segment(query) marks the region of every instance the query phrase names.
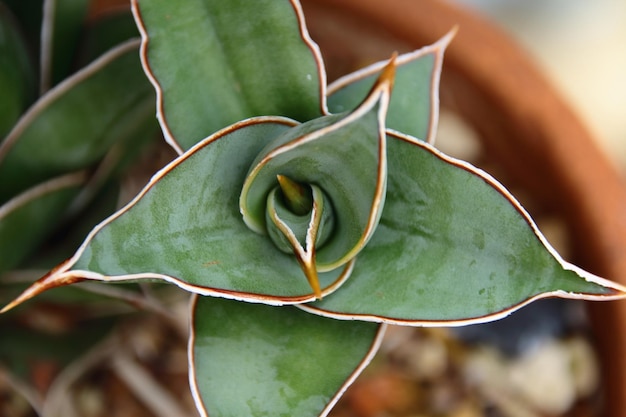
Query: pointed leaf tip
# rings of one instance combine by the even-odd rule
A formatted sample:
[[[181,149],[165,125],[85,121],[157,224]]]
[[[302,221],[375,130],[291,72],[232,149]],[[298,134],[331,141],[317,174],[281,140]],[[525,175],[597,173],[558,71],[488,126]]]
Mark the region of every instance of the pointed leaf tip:
[[[73,275],[57,274],[57,272],[67,263],[65,262],[60,265],[38,280],[36,281],[27,288],[16,298],[0,310],[0,314],[3,314],[11,310],[21,304],[48,290],[59,287],[74,284],[85,280],[85,278]]]
[[[377,93],[387,95],[385,107],[385,114],[386,114],[390,95],[394,86],[397,64],[398,53],[394,51],[392,55],[385,65],[365,100],[366,102],[371,97],[377,96]]]
[[[389,85],[389,92],[393,89],[397,64],[396,63],[398,54],[395,50],[392,55],[387,64],[383,70],[378,80],[378,84],[382,84],[384,83]]]

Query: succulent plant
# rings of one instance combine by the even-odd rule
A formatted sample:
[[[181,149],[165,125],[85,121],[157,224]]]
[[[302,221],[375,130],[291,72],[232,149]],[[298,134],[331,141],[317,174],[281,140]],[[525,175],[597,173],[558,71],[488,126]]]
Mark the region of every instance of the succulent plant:
[[[199,0],[182,4],[161,0],[136,0],[131,4],[142,38],[140,57],[146,74],[156,89],[156,112],[165,138],[180,156],[155,174],[132,201],[93,228],[75,254],[43,276],[6,307],[3,312],[46,290],[87,280],[109,282],[168,281],[193,294],[189,348],[191,389],[202,416],[325,415],[374,354],[387,324],[415,326],[457,326],[499,319],[538,298],[557,297],[602,300],[624,298],[624,288],[565,262],[548,243],[525,210],[505,188],[486,172],[441,153],[434,145],[438,115],[438,85],[444,51],[453,33],[431,46],[372,65],[326,86],[325,68],[319,50],[307,32],[303,12],[297,0],[229,1]],[[6,157],[0,168],[5,199],[59,172],[50,169],[26,184],[22,174],[32,166],[35,149],[25,141],[22,159]],[[96,61],[94,75],[121,56],[136,59],[132,42]],[[112,125],[90,126],[93,136],[119,131],[117,121]],[[35,106],[18,123],[4,143],[21,142],[11,138],[39,107]],[[134,119],[122,105],[115,106],[121,119]],[[30,135],[39,140],[53,130],[47,127]],[[121,81],[124,98],[135,81]],[[51,102],[62,84],[38,102]],[[11,172],[20,172],[20,180],[5,181]],[[93,92],[98,101],[111,90]],[[92,163],[93,159],[80,155],[78,161]],[[44,152],[55,163],[56,154]]]

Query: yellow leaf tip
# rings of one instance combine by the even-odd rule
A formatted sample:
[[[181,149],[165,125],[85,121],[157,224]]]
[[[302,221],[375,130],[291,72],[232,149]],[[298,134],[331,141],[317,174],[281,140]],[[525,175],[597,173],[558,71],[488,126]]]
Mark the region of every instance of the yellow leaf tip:
[[[322,297],[322,293],[319,281],[318,273],[314,264],[307,264],[303,268],[304,273],[316,299],[320,300]]]
[[[15,307],[15,305],[16,307],[15,300],[14,301],[8,304],[1,309],[0,310],[0,314],[3,314],[9,311]]]
[[[388,84],[390,91],[393,87],[397,63],[396,63],[398,55],[397,51],[394,51],[392,55],[386,65],[383,69],[380,76],[379,75],[378,83],[383,84]]]
[[[22,292],[21,294],[0,310],[0,314],[3,314],[11,310],[21,304],[27,301],[43,291],[36,288],[37,282],[35,283]]]

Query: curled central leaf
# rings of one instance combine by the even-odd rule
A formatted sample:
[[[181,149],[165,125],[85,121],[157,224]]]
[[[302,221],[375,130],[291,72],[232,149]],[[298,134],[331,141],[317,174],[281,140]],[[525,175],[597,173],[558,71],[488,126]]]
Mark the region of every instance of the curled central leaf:
[[[268,235],[281,251],[294,253],[316,295],[320,296],[316,273],[331,271],[347,263],[364,247],[376,228],[383,208],[387,177],[385,119],[389,101],[395,67],[393,60],[384,71],[366,99],[352,112],[322,117],[294,127],[268,144],[255,160],[245,180],[240,198],[240,209],[246,224],[255,232]]]

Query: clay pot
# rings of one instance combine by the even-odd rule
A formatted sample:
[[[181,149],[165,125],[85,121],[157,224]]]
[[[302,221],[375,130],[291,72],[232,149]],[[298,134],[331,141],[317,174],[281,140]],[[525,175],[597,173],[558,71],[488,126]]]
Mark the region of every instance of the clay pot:
[[[354,69],[348,63],[386,59],[393,50],[406,51],[432,43],[454,27],[458,27],[457,35],[445,53],[441,90],[442,106],[453,110],[475,129],[489,158],[497,162],[504,175],[506,186],[522,186],[541,205],[530,210],[554,212],[567,223],[572,248],[571,261],[598,275],[626,284],[626,187],[616,169],[601,152],[589,132],[520,47],[490,22],[450,3],[434,0],[302,0],[309,28],[314,38],[321,46],[331,78]],[[626,406],[626,302],[589,303],[590,316],[602,366],[606,416],[618,417]]]

